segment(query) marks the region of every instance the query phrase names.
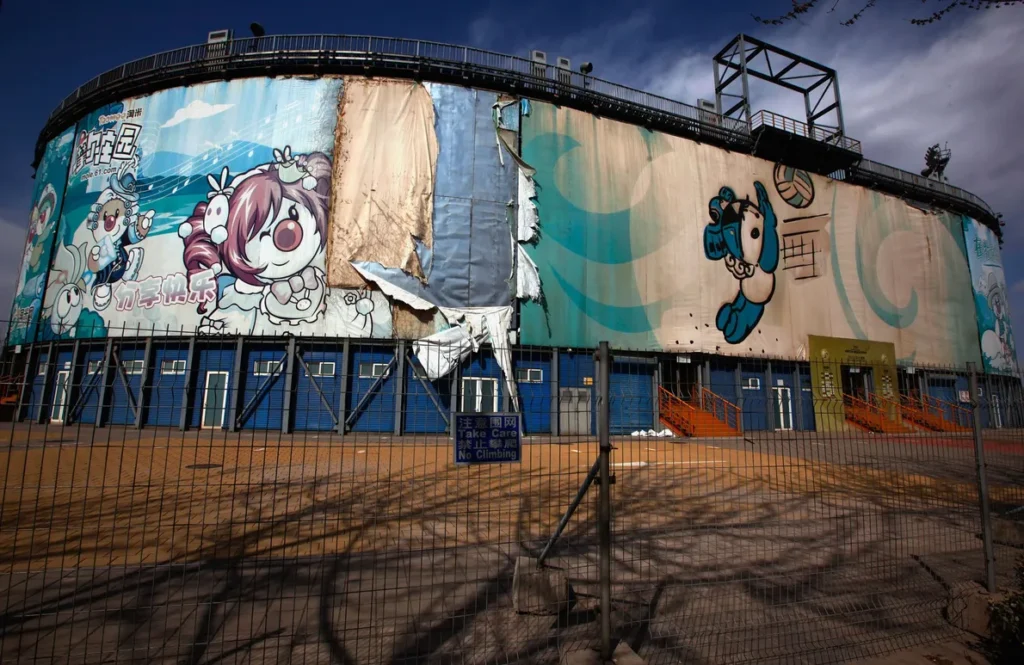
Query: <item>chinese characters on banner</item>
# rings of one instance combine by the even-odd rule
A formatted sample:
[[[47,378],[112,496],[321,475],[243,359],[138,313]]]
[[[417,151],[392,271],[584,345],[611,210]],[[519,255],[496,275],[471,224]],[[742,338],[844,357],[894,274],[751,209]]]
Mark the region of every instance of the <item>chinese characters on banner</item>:
[[[202,304],[215,300],[217,293],[217,286],[212,269],[194,273],[189,279],[181,272],[165,276],[152,276],[139,281],[122,281],[114,294],[115,306],[118,311],[129,311],[136,308],[150,309],[158,305]]]

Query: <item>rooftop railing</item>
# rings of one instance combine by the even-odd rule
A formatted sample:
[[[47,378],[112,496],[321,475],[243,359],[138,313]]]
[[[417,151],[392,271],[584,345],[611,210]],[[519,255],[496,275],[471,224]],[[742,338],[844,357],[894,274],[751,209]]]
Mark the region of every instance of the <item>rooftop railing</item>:
[[[765,125],[769,127],[838,147],[857,153],[862,154],[861,143],[857,140],[843,135],[833,128],[812,125],[766,110],[760,110],[751,117],[751,131]]]
[[[342,35],[284,35],[236,39],[220,43],[189,46],[141,58],[109,70],[80,86],[53,110],[35,148],[37,164],[48,140],[98,105],[176,84],[262,74],[317,73],[393,73],[457,81],[528,96],[550,99],[584,109],[749,152],[752,148],[751,129],[746,123],[667,98],[555,66],[475,48],[411,39]],[[859,165],[840,177],[859,184],[872,184],[898,194],[925,196],[977,217],[989,216],[985,221],[999,230],[998,220],[988,205],[978,197],[959,188],[864,159]],[[859,141],[766,111],[755,114],[756,125],[765,124],[860,153]]]

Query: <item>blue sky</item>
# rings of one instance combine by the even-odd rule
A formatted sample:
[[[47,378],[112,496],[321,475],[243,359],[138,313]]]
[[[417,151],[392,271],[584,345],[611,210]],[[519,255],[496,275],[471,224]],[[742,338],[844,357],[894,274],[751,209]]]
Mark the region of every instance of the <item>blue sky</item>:
[[[692,103],[699,97],[713,97],[711,55],[738,32],[746,32],[835,67],[839,74],[848,134],[863,141],[866,157],[917,172],[927,145],[947,140],[954,155],[948,173],[951,183],[975,192],[1003,214],[1007,225],[1004,258],[1018,335],[1024,334],[1024,237],[1016,211],[1024,205],[1024,132],[1019,131],[1019,109],[1024,107],[1024,87],[1016,83],[1024,61],[1024,7],[955,14],[935,27],[916,28],[904,19],[922,10],[920,2],[885,3],[852,28],[838,26],[844,5],[856,10],[861,3],[841,0],[837,13],[821,12],[784,28],[764,27],[751,20],[752,11],[765,15],[787,11],[789,0],[695,2],[659,1],[560,3],[527,0],[515,3],[453,1],[432,4],[397,0],[387,3],[274,3],[257,0],[83,3],[67,0],[5,0],[0,13],[0,136],[7,155],[0,167],[0,230],[7,240],[0,244],[0,312],[7,312],[16,278],[33,186],[31,164],[35,139],[51,109],[68,93],[97,74],[138,57],[203,41],[208,30],[228,27],[245,36],[251,21],[263,22],[269,34],[338,33],[386,35],[450,42],[522,55],[532,48],[593,62],[597,76]],[[803,101],[778,90],[754,87],[752,105],[799,117]]]

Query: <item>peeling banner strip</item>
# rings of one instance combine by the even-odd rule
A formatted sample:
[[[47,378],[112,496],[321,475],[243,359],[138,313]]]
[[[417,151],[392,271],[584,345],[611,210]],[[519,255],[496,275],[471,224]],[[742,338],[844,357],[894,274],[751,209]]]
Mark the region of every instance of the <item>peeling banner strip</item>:
[[[451,309],[445,307],[440,310],[452,328],[440,332],[413,343],[413,351],[430,380],[435,380],[450,373],[462,361],[489,339],[497,362],[502,371],[511,409],[519,411],[518,394],[512,371],[512,362],[508,339],[508,331],[514,308],[509,307]]]
[[[330,287],[359,287],[364,283],[350,266],[351,261],[376,261],[385,267],[401,269],[420,279],[425,277],[417,249],[417,239],[426,249],[433,246],[432,228],[433,204],[438,143],[434,128],[435,114],[431,96],[422,84],[410,81],[354,77],[346,79],[338,124],[333,177],[333,196],[328,234],[327,274]]]

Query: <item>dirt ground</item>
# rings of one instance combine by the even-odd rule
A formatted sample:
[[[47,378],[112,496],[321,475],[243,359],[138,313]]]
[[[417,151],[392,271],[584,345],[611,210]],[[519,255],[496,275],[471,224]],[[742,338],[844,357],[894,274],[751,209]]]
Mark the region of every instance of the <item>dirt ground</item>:
[[[521,464],[456,466],[451,441],[440,438],[225,431],[17,426],[0,452],[3,473],[0,512],[0,657],[4,662],[45,663],[331,663],[396,665],[403,662],[556,663],[566,650],[593,643],[596,634],[598,486],[591,486],[548,561],[572,583],[574,604],[556,616],[520,615],[511,610],[516,559],[536,558],[597,458],[594,438],[528,439]],[[725,440],[616,438],[611,456],[613,626],[649,663],[825,663],[857,659],[958,637],[941,615],[951,587],[982,577],[973,441],[963,436],[884,438],[761,435]],[[1010,508],[1024,503],[1024,446],[1017,439],[986,440],[991,499]]]
[[[599,453],[593,439],[547,442],[537,439],[524,446],[521,464],[455,466],[450,442],[445,439],[331,435],[159,430],[20,427],[12,432],[10,447],[0,451],[0,467],[4,470],[0,511],[0,571],[191,562],[207,558],[313,556],[394,548],[450,547],[543,539],[557,522]],[[793,455],[750,440],[730,449],[720,441],[693,442],[625,437],[616,439],[611,463],[617,482],[614,490],[618,517],[635,526],[640,515],[645,529],[657,529],[679,518],[671,507],[703,500],[704,522],[724,522],[758,508],[750,502],[753,487],[766,496],[791,494],[814,498],[815,506],[876,502],[879,506],[906,509],[941,506],[971,509],[978,495],[968,472],[955,482],[917,468],[916,459],[970,458],[969,440],[910,442],[881,461],[859,454],[824,459]],[[1021,488],[996,482],[989,487],[993,501],[1014,502]]]

